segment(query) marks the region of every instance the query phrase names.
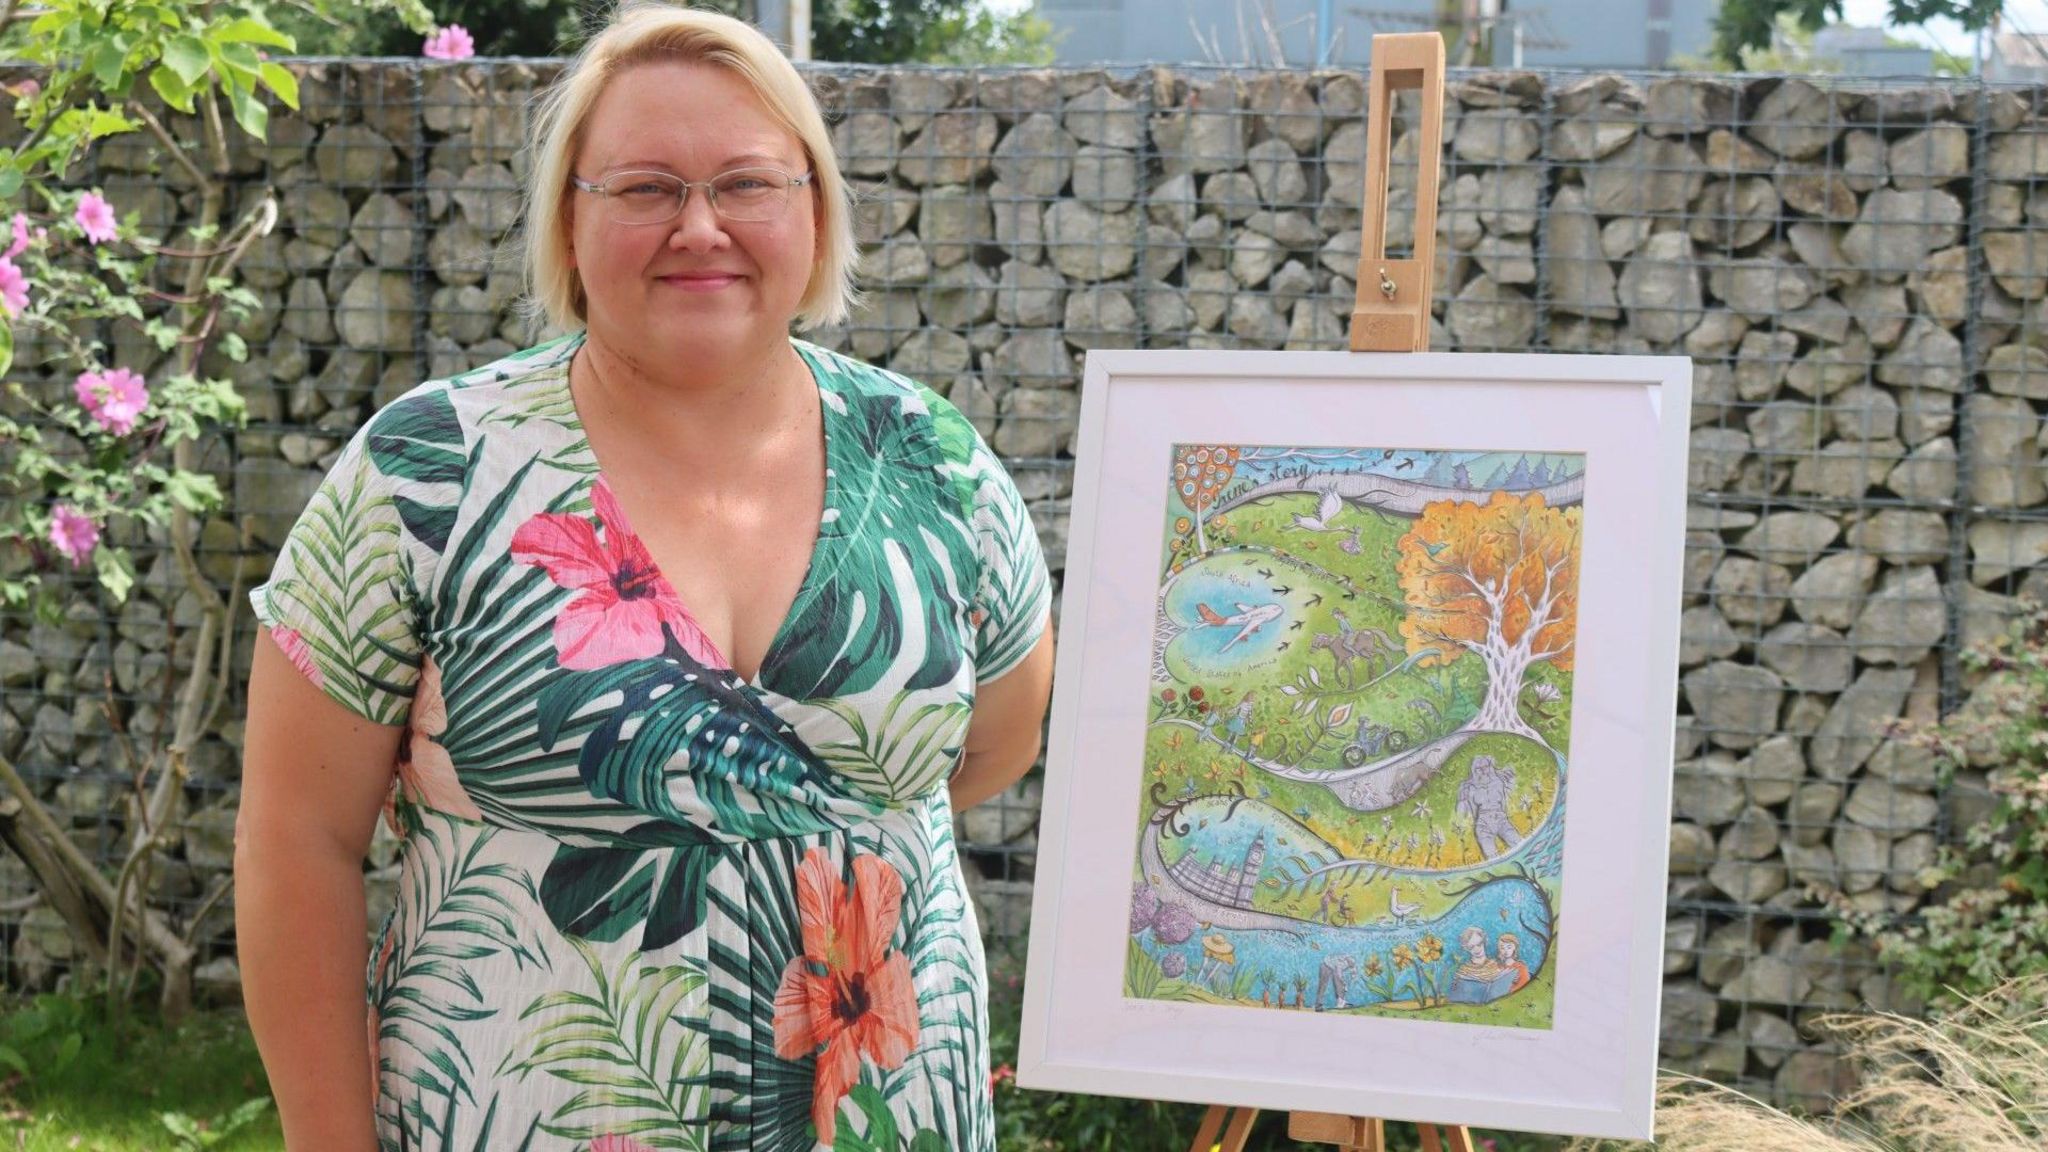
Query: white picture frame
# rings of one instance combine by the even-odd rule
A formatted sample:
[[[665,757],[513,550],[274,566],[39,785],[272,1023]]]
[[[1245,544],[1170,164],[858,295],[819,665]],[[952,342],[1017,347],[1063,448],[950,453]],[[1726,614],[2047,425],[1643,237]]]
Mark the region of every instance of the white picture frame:
[[[1691,365],[1685,357],[1489,354],[1096,350],[1086,360],[1038,851],[1017,1082],[1029,1088],[1617,1138],[1650,1138],[1657,1048],[1686,493]],[[1146,858],[1145,830],[1179,799],[1147,798],[1146,756],[1159,727],[1166,574],[1185,518],[1169,518],[1174,454],[1196,444],[1236,445],[1237,466],[1252,477],[1285,447],[1414,453],[1414,462],[1520,451],[1583,483],[1567,757],[1557,755],[1552,867],[1560,871],[1546,951],[1548,1015],[1541,1026],[1501,1026],[1455,1018],[1437,983],[1454,979],[1444,963],[1425,994],[1419,961],[1407,1000],[1360,990],[1357,964],[1310,1003],[1296,976],[1255,994],[1220,967],[1192,1001],[1137,996],[1126,963],[1144,964],[1140,899],[1166,853]],[[1269,938],[1277,958],[1345,932],[1411,931],[1379,910],[1331,912],[1326,887],[1310,933],[1198,926],[1202,965]],[[1241,749],[1245,765],[1260,763],[1246,736],[1205,713],[1177,724],[1205,750]],[[1499,840],[1477,848],[1479,867],[1527,870]],[[1472,970],[1495,971],[1514,955],[1481,935]],[[1331,829],[1332,821],[1305,807],[1273,828]],[[1482,814],[1460,791],[1457,827],[1468,841]],[[1241,778],[1226,797],[1196,796],[1220,821],[1247,783]],[[1374,864],[1370,875],[1436,875],[1427,868]],[[1188,995],[1196,977],[1179,961],[1160,958]],[[1397,860],[1416,843],[1389,832]],[[1301,746],[1320,756],[1319,737],[1303,733]],[[1247,887],[1263,873],[1255,860],[1243,876]],[[1201,625],[1226,623],[1204,605]],[[1338,716],[1309,706],[1315,724]]]

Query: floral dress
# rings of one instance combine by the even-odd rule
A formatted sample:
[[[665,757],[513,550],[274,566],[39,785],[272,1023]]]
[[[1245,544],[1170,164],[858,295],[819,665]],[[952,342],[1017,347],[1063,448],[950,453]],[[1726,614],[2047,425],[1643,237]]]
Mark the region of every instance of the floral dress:
[[[621,512],[579,426],[567,383],[575,336],[412,391],[379,412],[349,444],[294,528],[253,607],[300,671],[356,714],[406,728],[386,817],[403,840],[398,899],[369,953],[369,1026],[381,1148],[454,1150],[993,1149],[983,952],[953,839],[948,792],[980,685],[1013,668],[1046,628],[1050,597],[1044,559],[1019,493],[987,445],[945,400],[907,379],[796,341],[821,393],[827,457],[825,504],[809,568],[754,680],[742,678],[697,625]]]

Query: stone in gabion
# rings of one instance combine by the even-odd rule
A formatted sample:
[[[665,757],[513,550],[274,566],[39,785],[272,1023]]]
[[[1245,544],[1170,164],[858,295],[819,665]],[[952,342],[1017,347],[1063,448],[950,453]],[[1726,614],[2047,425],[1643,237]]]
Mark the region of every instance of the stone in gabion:
[[[1978,503],[2001,508],[2030,507],[2048,500],[2048,483],[2044,483],[2041,461],[2041,446],[2037,439],[2042,419],[2023,398],[1981,394],[1965,396],[1962,411],[1970,433],[1965,439],[1968,460],[1969,494]]]
[[[1059,195],[1073,172],[1073,159],[1079,144],[1052,115],[1036,113],[1021,121],[1006,134],[997,148],[992,164],[998,180],[1030,196],[1049,197]]]
[[[1868,195],[1858,218],[1840,241],[1844,257],[1881,280],[1901,280],[1919,267],[1933,251],[1955,243],[1961,236],[1965,209],[1954,195],[1938,189],[1908,191],[1881,189]]]
[[[1704,301],[1691,239],[1683,233],[1667,232],[1653,235],[1645,243],[1640,255],[1629,263],[1619,278],[1619,298],[1628,313],[1628,325],[1654,343],[1667,344],[1677,341],[1696,325],[1704,313]]]
[[[1076,201],[1062,200],[1051,205],[1044,214],[1044,236],[1051,264],[1069,279],[1093,282],[1127,276],[1135,266],[1138,219],[1133,213],[1102,213]]]
[[[1684,697],[1710,740],[1723,748],[1748,749],[1776,730],[1778,714],[1784,698],[1784,682],[1774,671],[1758,666],[1718,661],[1686,674],[1681,681]],[[1901,689],[1900,704],[1905,695]]]
[[[1854,683],[1838,697],[1809,742],[1809,762],[1818,776],[1840,781],[1854,774],[1877,748],[1902,710],[1915,678],[1911,668],[1865,668]],[[1839,843],[1836,854],[1842,855]]]
[[[1099,86],[1068,101],[1063,112],[1064,126],[1075,138],[1086,143],[1125,149],[1135,149],[1145,141],[1143,117],[1136,103],[1105,86]]]

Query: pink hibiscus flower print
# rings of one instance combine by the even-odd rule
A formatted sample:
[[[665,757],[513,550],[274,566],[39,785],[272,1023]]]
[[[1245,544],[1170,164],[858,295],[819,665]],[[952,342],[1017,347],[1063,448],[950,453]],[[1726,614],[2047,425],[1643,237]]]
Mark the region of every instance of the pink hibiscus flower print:
[[[589,1146],[589,1152],[655,1152],[651,1147],[626,1136],[614,1134],[607,1134],[597,1137]]]
[[[450,25],[439,30],[426,40],[422,54],[428,58],[442,60],[460,60],[474,56],[474,41],[470,33],[460,25]]]
[[[482,813],[461,784],[451,757],[435,739],[448,729],[448,713],[442,693],[441,677],[437,664],[428,656],[423,662],[421,675],[416,687],[407,729],[401,738],[395,791],[402,790],[411,803],[472,820],[482,820]]]
[[[117,225],[112,207],[98,192],[88,192],[81,196],[73,217],[89,241],[95,244],[110,242],[117,237]]]
[[[555,584],[578,592],[556,617],[553,634],[559,663],[570,670],[590,670],[658,655],[665,649],[664,626],[691,657],[710,667],[725,668],[725,660],[661,575],[646,547],[633,532],[608,484],[600,477],[592,488],[592,502],[603,532],[579,515],[538,513],[515,532],[511,544],[512,557],[520,562],[543,567]]]
[[[285,627],[277,627],[272,630],[273,639],[297,670],[316,686],[324,685],[324,676],[315,660],[310,647],[298,630]]]
[[[100,532],[98,525],[89,517],[69,506],[58,505],[53,511],[49,537],[54,547],[71,562],[74,568],[82,567],[99,543]]]
[[[124,435],[133,430],[137,420],[147,405],[149,396],[146,384],[141,375],[125,368],[113,368],[104,373],[84,372],[77,377],[74,388],[77,400],[104,430],[117,435]]]
[[[0,306],[10,317],[17,315],[27,306],[30,283],[25,273],[8,257],[0,256]]]

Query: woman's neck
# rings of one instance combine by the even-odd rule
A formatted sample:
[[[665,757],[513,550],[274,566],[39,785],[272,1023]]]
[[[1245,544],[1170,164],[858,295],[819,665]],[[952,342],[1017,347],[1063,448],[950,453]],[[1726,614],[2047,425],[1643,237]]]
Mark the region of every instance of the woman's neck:
[[[621,350],[594,336],[587,337],[571,365],[571,383],[580,417],[586,426],[596,421],[606,432],[607,446],[635,457],[719,469],[746,466],[750,458],[786,443],[785,438],[815,424],[817,401],[808,366],[788,340],[773,348],[717,357],[693,357],[688,365],[658,364]]]

